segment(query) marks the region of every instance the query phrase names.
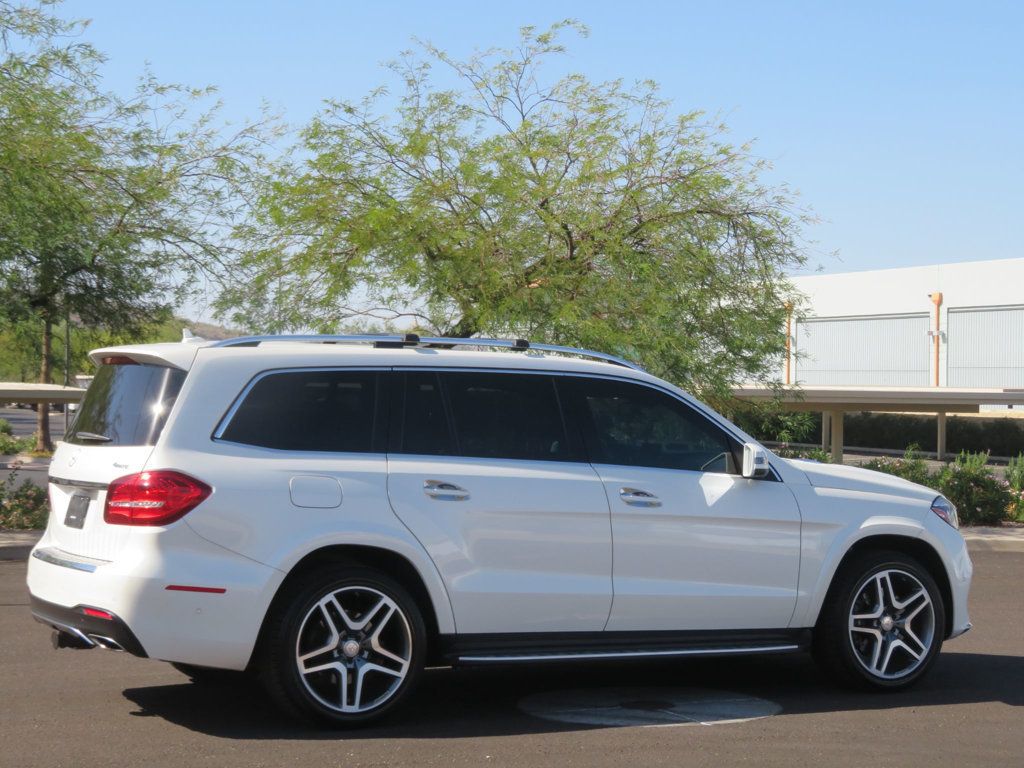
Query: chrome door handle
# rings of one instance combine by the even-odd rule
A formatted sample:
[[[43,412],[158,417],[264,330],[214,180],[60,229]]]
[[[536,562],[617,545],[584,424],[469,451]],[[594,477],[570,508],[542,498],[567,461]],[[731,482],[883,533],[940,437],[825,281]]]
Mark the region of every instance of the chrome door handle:
[[[433,480],[424,480],[423,487],[424,493],[433,498],[440,500],[455,501],[468,499],[470,495],[468,491],[454,484],[445,481]]]
[[[621,488],[619,493],[620,497],[625,503],[633,506],[646,507],[661,507],[661,501],[655,496],[649,492],[640,489],[630,488]]]

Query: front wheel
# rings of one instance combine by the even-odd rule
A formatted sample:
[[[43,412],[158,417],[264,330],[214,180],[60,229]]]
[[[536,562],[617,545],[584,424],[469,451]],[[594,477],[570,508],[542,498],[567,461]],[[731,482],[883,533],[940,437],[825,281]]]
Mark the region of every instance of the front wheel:
[[[913,558],[902,553],[881,551],[864,553],[843,567],[832,588],[815,632],[814,652],[819,663],[842,682],[880,689],[900,689],[911,685],[927,672],[941,648],[945,624],[945,612],[940,591],[928,571]]]
[[[421,613],[412,598],[398,583],[378,571],[354,567],[326,567],[305,574],[287,589],[269,618],[261,660],[261,674],[272,697],[288,712],[338,726],[360,724],[380,717],[396,707],[411,689],[425,659],[426,632]]]

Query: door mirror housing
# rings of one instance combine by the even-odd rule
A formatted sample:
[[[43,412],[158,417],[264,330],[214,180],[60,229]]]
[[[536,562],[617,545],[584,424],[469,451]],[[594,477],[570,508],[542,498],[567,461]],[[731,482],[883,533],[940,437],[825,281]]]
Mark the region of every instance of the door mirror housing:
[[[743,445],[743,456],[742,477],[750,479],[757,479],[765,477],[769,474],[770,469],[767,451],[762,447],[756,444],[747,442]]]

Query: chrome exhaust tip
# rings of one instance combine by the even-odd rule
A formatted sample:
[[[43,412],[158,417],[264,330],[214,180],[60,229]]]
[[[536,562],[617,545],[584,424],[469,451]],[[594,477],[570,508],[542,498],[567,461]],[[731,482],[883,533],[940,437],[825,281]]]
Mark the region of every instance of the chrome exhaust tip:
[[[82,633],[72,628],[65,629],[54,629],[51,635],[51,642],[54,649],[68,648],[75,649],[90,649],[96,647],[96,643]]]

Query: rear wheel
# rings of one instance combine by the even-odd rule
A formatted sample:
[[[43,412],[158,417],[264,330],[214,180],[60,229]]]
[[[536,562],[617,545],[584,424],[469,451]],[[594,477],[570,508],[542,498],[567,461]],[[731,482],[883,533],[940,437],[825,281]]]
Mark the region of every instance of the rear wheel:
[[[814,652],[819,663],[842,682],[881,689],[900,689],[912,684],[927,672],[941,648],[945,624],[945,613],[940,591],[928,571],[912,557],[898,552],[879,551],[864,553],[843,567],[832,588],[815,632]]]
[[[381,717],[399,705],[413,686],[425,659],[426,631],[420,611],[403,587],[386,575],[370,569],[353,567],[330,567],[315,570],[299,578],[282,596],[268,622],[262,650],[260,670],[267,688],[277,703],[291,714],[341,726],[359,724]]]

